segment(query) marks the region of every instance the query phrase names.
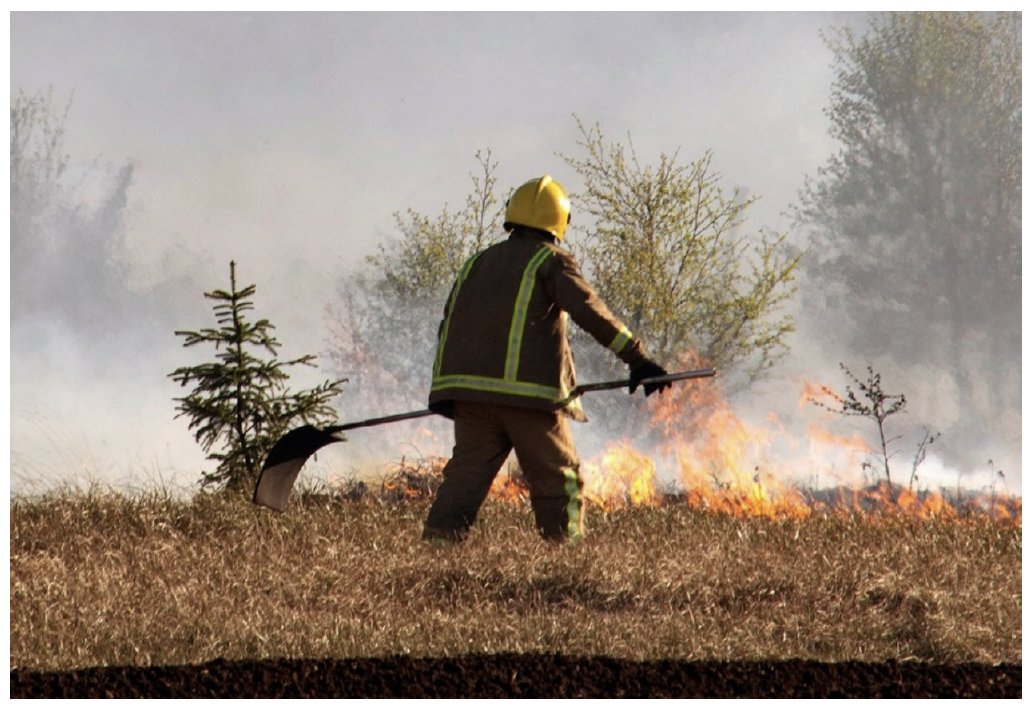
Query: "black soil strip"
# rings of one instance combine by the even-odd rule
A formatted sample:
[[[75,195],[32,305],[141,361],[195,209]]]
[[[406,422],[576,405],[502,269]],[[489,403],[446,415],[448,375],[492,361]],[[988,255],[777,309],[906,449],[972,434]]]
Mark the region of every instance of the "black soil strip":
[[[60,673],[11,671],[10,698],[620,698],[1021,698],[1021,664],[969,664],[947,665],[906,662],[869,663],[853,662],[827,663],[810,661],[698,662],[666,661],[636,662],[597,657],[527,654],[496,654],[437,659],[404,657],[343,660],[276,660],[233,662],[219,660],[196,666],[92,668]]]

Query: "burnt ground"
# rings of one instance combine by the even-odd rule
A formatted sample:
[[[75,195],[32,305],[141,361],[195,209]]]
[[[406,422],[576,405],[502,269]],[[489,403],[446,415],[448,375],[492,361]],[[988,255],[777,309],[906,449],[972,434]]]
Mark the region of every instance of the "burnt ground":
[[[378,659],[219,661],[193,666],[91,668],[62,673],[11,671],[10,698],[494,698],[720,698],[743,697],[768,698],[1021,698],[1021,664],[986,665],[982,664],[940,665],[912,662],[865,663],[855,662],[826,663],[796,660],[771,662],[632,662],[600,657],[572,657],[538,654],[497,654],[435,659],[400,657]]]

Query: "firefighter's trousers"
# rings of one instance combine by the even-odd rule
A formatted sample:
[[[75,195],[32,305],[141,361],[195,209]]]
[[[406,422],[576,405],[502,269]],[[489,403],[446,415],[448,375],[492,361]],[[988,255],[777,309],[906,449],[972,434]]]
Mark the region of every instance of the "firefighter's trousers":
[[[582,480],[579,473],[579,460],[566,416],[556,412],[472,402],[456,401],[454,425],[455,443],[452,457],[443,470],[443,480],[425,523],[423,538],[460,541],[467,535],[499,469],[513,449],[529,486],[531,502],[538,531],[549,540],[579,540],[583,531]]]

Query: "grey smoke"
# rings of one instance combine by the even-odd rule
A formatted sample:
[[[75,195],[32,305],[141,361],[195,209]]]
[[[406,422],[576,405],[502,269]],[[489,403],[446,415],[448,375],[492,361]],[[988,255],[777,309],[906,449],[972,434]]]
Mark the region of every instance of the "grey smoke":
[[[11,16],[11,91],[53,88],[58,100],[75,93],[66,138],[77,171],[125,188],[119,224],[101,234],[113,251],[86,250],[91,259],[48,251],[44,258],[12,252],[11,358],[11,487],[14,492],[97,479],[130,487],[158,481],[189,489],[204,459],[171,400],[180,393],[165,374],[203,353],[185,352],[172,332],[213,322],[202,292],[227,285],[229,259],[237,260],[241,281],[257,283],[257,310],[277,325],[285,356],[316,352],[326,362],[325,306],[336,304],[339,278],[393,230],[391,213],[411,207],[429,215],[464,198],[476,149],[489,147],[500,161],[499,184],[514,185],[539,172],[567,173],[555,152],[570,152],[576,135],[572,112],[599,122],[620,139],[628,131],[644,161],[678,149],[688,159],[710,148],[726,183],[761,195],[748,227],[788,228],[786,212],[806,174],[812,175],[833,149],[822,112],[830,86],[829,55],[817,33],[832,23],[858,22],[859,15],[826,13],[493,15],[16,13]],[[807,412],[796,405],[803,380],[838,385],[837,361],[851,362],[840,340],[801,309],[790,356],[766,380],[734,396],[735,407],[759,424],[774,410],[788,429],[803,436]],[[354,432],[351,441],[320,453],[313,475],[343,475],[375,460],[449,452],[448,427],[438,420],[424,436],[413,423]],[[953,398],[934,370],[899,371],[887,357],[877,363],[888,385],[910,396],[908,446],[921,424],[954,424]],[[984,444],[974,457],[993,457],[1013,490],[1021,490],[1021,439],[1009,432]],[[358,408],[345,395],[339,403],[342,421],[401,411]],[[584,455],[605,443],[588,427],[580,427]],[[422,407],[420,392],[389,404]],[[317,370],[300,388],[325,377]],[[974,459],[963,480],[973,479]]]

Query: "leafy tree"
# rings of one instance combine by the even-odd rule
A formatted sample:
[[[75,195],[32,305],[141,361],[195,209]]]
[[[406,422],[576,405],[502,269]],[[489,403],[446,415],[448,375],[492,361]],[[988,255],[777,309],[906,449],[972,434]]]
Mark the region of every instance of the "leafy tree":
[[[757,198],[743,198],[738,189],[728,194],[719,185],[720,176],[713,171],[711,151],[687,165],[678,162],[678,153],[661,155],[657,165],[641,165],[631,141],[628,149],[618,142],[606,143],[598,125],[588,130],[577,117],[585,157],[562,156],[584,181],[583,194],[572,195],[580,212],[589,216],[587,226],[573,226],[585,234],[581,257],[601,298],[643,339],[655,358],[672,362],[690,349],[715,366],[728,367],[747,360],[752,377],[768,369],[786,350],[785,337],[794,329],[791,317],[777,312],[795,291],[791,284],[800,255],[785,243],[786,235],[759,230],[757,239],[742,231],[747,210]]]
[[[353,381],[360,397],[367,396],[379,404],[391,399],[404,404],[423,398],[428,386],[428,364],[432,359],[444,303],[458,269],[467,258],[488,245],[500,232],[505,207],[494,194],[496,165],[489,152],[476,154],[480,170],[471,176],[472,188],[462,209],[453,212],[445,205],[440,215],[431,217],[412,210],[394,214],[398,235],[381,244],[377,252],[365,258],[365,267],[348,275],[340,284],[341,306],[330,309],[328,320],[332,332],[329,350],[333,368]]]
[[[824,310],[837,331],[850,333],[850,349],[871,359],[887,355],[909,366],[944,363],[961,391],[961,409],[968,419],[990,421],[1019,409],[1021,362],[1021,14],[927,13],[887,13],[875,16],[862,37],[845,26],[826,39],[835,57],[836,76],[828,109],[831,135],[840,142],[840,150],[804,189],[797,217],[810,231],[808,311]]]
[[[654,355],[674,363],[687,349],[697,349],[711,362],[723,367],[749,359],[754,374],[768,368],[785,349],[784,339],[793,326],[790,319],[775,312],[792,295],[791,280],[800,254],[789,251],[782,236],[760,232],[757,243],[740,232],[746,210],[755,201],[721,191],[708,154],[687,167],[664,155],[658,168],[641,167],[634,156],[627,162],[622,146],[604,147],[599,131],[585,131],[580,123],[588,156],[582,160],[565,158],[587,181],[586,193],[574,203],[574,212],[595,218],[587,244],[571,244],[608,305],[646,342]],[[446,207],[437,218],[411,211],[395,215],[399,233],[341,283],[341,307],[330,309],[330,355],[335,371],[356,381],[359,397],[374,405],[409,405],[424,397],[439,322],[454,275],[466,258],[502,234],[504,202],[496,196],[495,164],[489,152],[476,154],[480,167],[463,209],[454,213]],[[578,360],[586,377],[609,376],[619,364],[601,348],[585,345]],[[574,227],[583,222],[575,215]]]
[[[32,319],[58,325],[95,342],[105,326],[115,329],[127,306],[126,268],[122,259],[124,236],[123,221],[134,169],[127,163],[112,174],[94,165],[79,171],[65,149],[66,122],[72,104],[71,98],[62,109],[54,105],[52,89],[29,95],[22,91],[12,97],[10,110],[11,270],[11,312],[13,325]],[[86,185],[98,185],[100,189],[86,190]]]
[[[65,124],[71,103],[70,99],[61,114],[56,114],[52,104],[52,90],[30,96],[21,91],[11,100],[10,119],[10,172],[12,251],[13,261],[23,261],[32,254],[33,241],[39,241],[38,232],[48,207],[53,208],[58,200],[61,181],[67,169],[69,157],[64,151]]]
[[[190,331],[177,331],[175,335],[185,337],[184,347],[212,343],[218,353],[214,362],[178,368],[168,376],[184,387],[193,384],[191,393],[178,399],[178,417],[186,416],[198,442],[211,459],[219,463],[215,471],[203,473],[202,486],[219,485],[230,491],[250,490],[256,482],[260,467],[272,445],[286,430],[302,423],[319,425],[336,418],[329,401],[341,392],[340,386],[346,379],[327,381],[312,389],[291,393],[284,384],[289,377],[286,368],[298,365],[314,366],[315,356],[309,355],[284,362],[275,357],[281,345],[272,333],[274,326],[264,319],[249,323],[244,315],[255,308],[250,298],[257,290],[253,284],[238,291],[234,260],[230,265],[231,289],[207,292],[204,296],[216,302],[213,308],[219,327]],[[272,358],[260,358],[253,350],[266,352]],[[220,451],[210,452],[218,444]]]

